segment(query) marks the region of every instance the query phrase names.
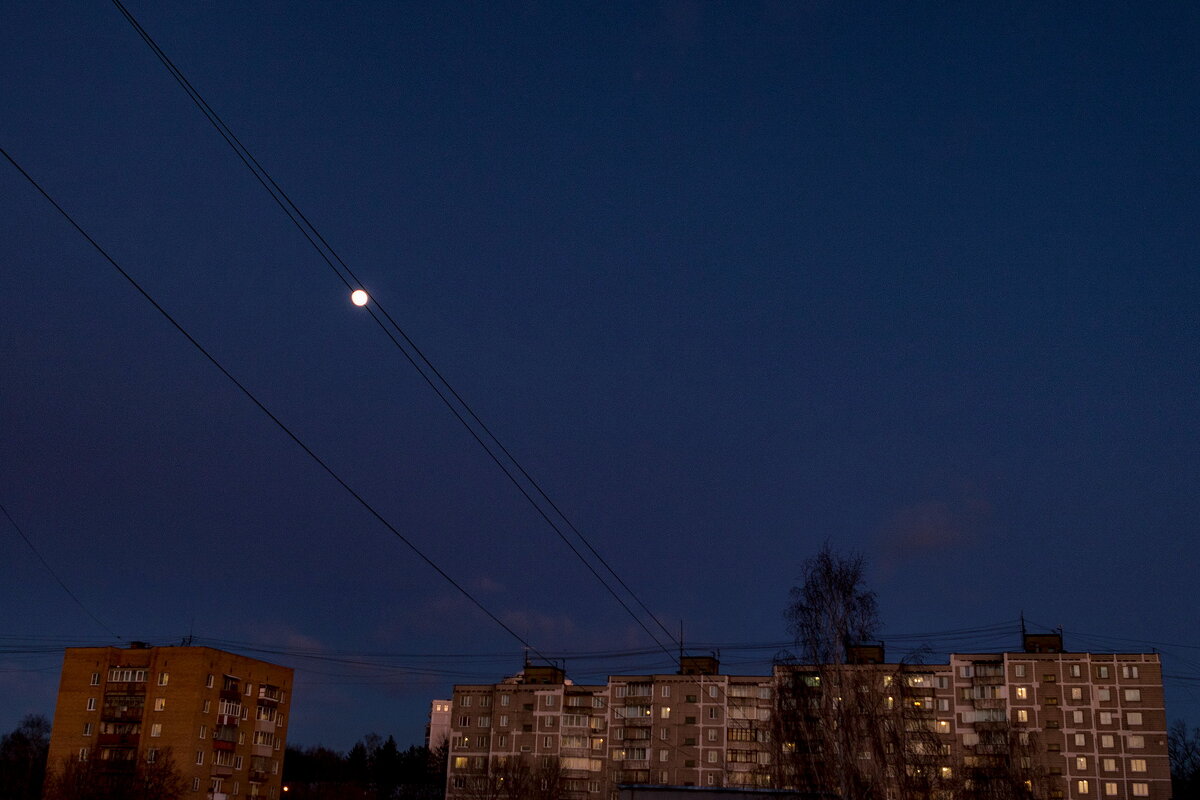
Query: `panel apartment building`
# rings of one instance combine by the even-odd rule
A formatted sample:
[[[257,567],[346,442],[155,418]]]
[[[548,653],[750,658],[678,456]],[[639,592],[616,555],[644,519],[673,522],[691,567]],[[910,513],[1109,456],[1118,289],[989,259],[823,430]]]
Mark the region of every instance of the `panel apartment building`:
[[[811,669],[801,666],[778,667],[772,676],[721,676],[715,659],[688,657],[679,674],[610,676],[604,685],[573,685],[557,667],[527,667],[521,674],[494,685],[456,685],[452,701],[447,798],[485,797],[517,760],[535,771],[561,769],[567,797],[582,800],[615,798],[620,784],[720,787],[791,788],[779,765],[784,743],[773,721],[779,688]],[[885,687],[897,678],[905,684],[904,700],[919,707],[921,723],[939,741],[946,774],[990,759],[989,732],[1004,725],[1030,746],[1021,756],[1040,777],[1036,793],[1052,800],[1167,800],[1171,797],[1161,667],[1157,654],[1062,653],[1060,636],[1026,636],[1024,652],[953,654],[946,663],[915,666],[883,663],[881,647],[877,659],[861,653],[858,665]]]
[[[207,647],[151,647],[135,642],[129,647],[67,648],[65,655],[50,744],[48,770],[60,770],[67,760],[90,762],[103,774],[133,773],[139,761],[154,762],[168,750],[184,781],[185,797],[225,800],[244,797],[279,798],[293,669]]]

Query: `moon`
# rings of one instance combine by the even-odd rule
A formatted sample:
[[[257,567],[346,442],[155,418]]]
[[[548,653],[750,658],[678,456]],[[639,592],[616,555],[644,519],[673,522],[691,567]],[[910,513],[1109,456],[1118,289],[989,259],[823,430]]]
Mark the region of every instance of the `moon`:
[[[362,307],[368,303],[369,299],[369,295],[365,290],[357,289],[352,292],[351,299],[354,305]]]

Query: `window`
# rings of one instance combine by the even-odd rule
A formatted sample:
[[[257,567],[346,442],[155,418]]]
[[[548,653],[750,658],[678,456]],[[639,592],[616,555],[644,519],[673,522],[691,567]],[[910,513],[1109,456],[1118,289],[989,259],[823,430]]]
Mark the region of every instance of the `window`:
[[[1028,711],[1024,709],[1020,709],[1016,711],[1016,715],[1017,721],[1023,723],[1028,722]]]
[[[1127,702],[1136,702],[1141,700],[1140,689],[1126,689],[1124,692],[1124,697]]]
[[[1147,772],[1147,761],[1144,759],[1130,759],[1130,772]]]
[[[1109,688],[1099,688],[1097,691],[1097,696],[1099,701],[1104,702],[1109,702],[1111,699],[1111,693]]]
[[[239,755],[235,756],[234,763],[234,769],[240,771],[243,767],[243,756]]]
[[[1027,687],[1016,687],[1016,698],[1022,700],[1027,699],[1028,695]]]
[[[247,696],[251,696],[253,691],[253,684],[247,682],[245,694]]]
[[[543,741],[543,746],[546,748],[551,748],[553,744],[553,736],[544,736]]]
[[[669,735],[670,731],[666,728],[660,728],[660,739],[665,741],[669,740]]]
[[[714,706],[710,706],[708,710],[708,719],[717,719],[719,711],[718,707]]]
[[[949,698],[939,698],[937,701],[937,707],[939,711],[949,711]]]
[[[659,749],[659,759],[661,762],[665,762],[669,760],[669,755],[670,751],[665,749]]]
[[[470,723],[470,717],[467,715],[461,715],[459,719],[459,727],[469,727]]]
[[[1081,677],[1081,666],[1078,664],[1070,664],[1070,675],[1073,677]]]
[[[947,720],[938,720],[936,723],[936,729],[938,733],[950,733],[950,722]]]
[[[1070,696],[1072,700],[1082,700],[1082,687],[1072,687],[1070,691]]]
[[[686,695],[686,703],[697,703],[697,696],[689,694],[690,695]]]
[[[1072,718],[1073,724],[1080,725],[1083,723],[1083,711],[1079,710],[1072,711]]]
[[[155,703],[154,710],[157,712],[165,710],[165,698],[160,697],[155,699]]]
[[[1115,782],[1104,782],[1104,794],[1107,796],[1113,796],[1117,795],[1118,791],[1118,784]]]
[[[96,672],[91,673],[90,685],[95,686],[99,685],[99,674],[100,673]]]
[[[206,688],[210,688],[210,689],[214,687],[214,674],[208,674],[206,678]]]
[[[1113,758],[1104,758],[1102,761],[1102,767],[1103,771],[1109,772],[1116,771],[1116,760]]]
[[[1143,749],[1145,746],[1145,740],[1143,735],[1130,735],[1128,738],[1127,745],[1129,749]]]
[[[486,708],[491,707],[491,696],[484,696],[480,698],[480,706]]]
[[[491,716],[482,716],[478,718],[478,727],[491,727]]]
[[[685,724],[690,725],[696,725],[696,716],[685,716]]]
[[[78,751],[78,761],[82,762],[86,762],[88,759],[88,748],[84,747]]]
[[[162,723],[152,723],[150,730],[150,737],[160,737],[162,729]]]
[[[460,702],[460,706],[465,707],[470,707],[472,704],[472,698],[469,694],[461,697]]]
[[[1144,797],[1149,796],[1148,783],[1140,782],[1134,782],[1132,785],[1132,795],[1138,797]]]
[[[718,697],[719,691],[718,687],[715,685],[709,686],[709,697],[714,699]]]
[[[146,751],[145,758],[148,763],[155,763],[157,760],[159,752],[158,749],[151,748]]]
[[[1087,770],[1087,758],[1083,756],[1080,756],[1075,758],[1075,765],[1076,769],[1081,770]]]
[[[204,765],[204,751],[198,750],[196,753],[195,763],[198,765]]]
[[[1126,665],[1122,667],[1122,677],[1127,679],[1131,677],[1135,679],[1139,677],[1139,667],[1135,665]]]
[[[552,695],[546,695],[544,700],[544,704],[546,708],[551,708],[555,706],[555,697]]]
[[[1086,747],[1086,735],[1082,733],[1076,733],[1074,736],[1074,745],[1077,747]]]
[[[203,703],[202,712],[206,714],[210,713],[211,705],[211,701],[206,699]]]
[[[500,695],[500,705],[505,707],[509,706],[511,699],[511,695],[506,693]]]
[[[716,742],[718,739],[718,730],[714,728],[708,728],[706,732],[706,740],[709,742]]]
[[[1097,678],[1109,678],[1109,666],[1097,666]]]
[[[1143,725],[1142,712],[1127,712],[1125,716],[1127,725]]]
[[[1076,786],[1078,794],[1087,794],[1089,791],[1089,781],[1081,779],[1077,781],[1077,786]]]
[[[89,722],[84,723],[83,736],[91,736],[93,731],[93,723]]]
[[[1099,717],[1101,725],[1111,725],[1113,721],[1113,716],[1112,712],[1100,712]]]
[[[158,680],[157,682],[159,686],[164,686],[168,685],[169,678],[169,674],[166,672],[160,672],[158,676]]]
[[[1025,677],[1026,673],[1026,668],[1024,664],[1016,664],[1014,667],[1014,676],[1019,677]]]
[[[714,749],[707,750],[707,761],[714,764],[717,763],[718,751]]]
[[[1114,745],[1114,738],[1111,734],[1106,734],[1101,736],[1101,747],[1106,748],[1112,748]]]
[[[201,779],[198,777],[194,777],[192,783],[192,791],[199,791],[200,787]]]
[[[670,685],[663,685],[661,688],[661,697],[668,698],[671,696],[671,689]]]
[[[1056,682],[1057,679],[1055,674],[1049,673],[1045,673],[1042,677],[1043,682],[1052,683]]]
[[[499,719],[499,723],[500,727],[507,727],[509,724],[509,719],[508,715],[501,715]]]
[[[87,699],[86,710],[88,711],[92,711],[96,710],[96,697],[90,697]]]
[[[660,718],[664,719],[668,719],[670,716],[671,708],[668,706],[661,706],[660,709]]]

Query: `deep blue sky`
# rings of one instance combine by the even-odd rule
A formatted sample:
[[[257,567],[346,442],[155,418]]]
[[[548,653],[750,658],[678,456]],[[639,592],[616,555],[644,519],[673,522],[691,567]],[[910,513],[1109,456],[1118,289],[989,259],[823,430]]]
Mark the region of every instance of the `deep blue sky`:
[[[129,7],[417,342],[648,605],[692,643],[719,645],[730,669],[765,670],[770,653],[732,647],[786,639],[781,612],[801,561],[825,542],[866,553],[889,635],[1009,624],[1012,634],[937,646],[1016,645],[1015,619],[1066,627],[1069,648],[1145,648],[1076,631],[1167,644],[1167,674],[1199,678],[1196,520],[1200,518],[1200,67],[1200,8],[1192,4],[890,4],[802,3],[473,4],[129,2]],[[86,607],[125,639],[241,641],[293,651],[271,657],[299,667],[291,739],[345,747],[371,729],[419,741],[428,701],[459,680],[495,680],[520,668],[521,648],[359,508],[151,309],[5,162],[0,166],[0,500]],[[422,549],[542,652],[578,653],[654,646],[510,486],[291,226],[108,2],[8,7],[0,34],[0,142],[202,343]],[[60,644],[116,641],[75,606],[5,521],[0,548],[0,726],[53,706]],[[410,655],[426,676],[297,657],[297,649]],[[670,669],[664,656],[574,663],[582,679],[630,668]],[[1172,678],[1168,714],[1200,723],[1200,692]]]

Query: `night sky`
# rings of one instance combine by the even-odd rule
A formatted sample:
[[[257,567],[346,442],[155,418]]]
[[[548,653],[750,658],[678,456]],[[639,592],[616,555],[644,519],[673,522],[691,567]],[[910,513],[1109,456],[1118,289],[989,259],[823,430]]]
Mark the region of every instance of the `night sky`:
[[[1200,6],[1190,3],[1009,4],[705,3],[349,3],[126,0],[133,13],[442,373],[664,625],[700,652],[719,649],[728,671],[763,674],[788,636],[781,613],[802,561],[825,543],[866,554],[890,652],[1017,648],[1020,613],[1038,630],[1062,625],[1068,649],[1164,650],[1169,716],[1200,724],[1200,643],[1196,573],[1200,546]],[[7,520],[0,517],[0,730],[27,712],[52,713],[62,646],[142,641],[217,644],[298,667],[290,739],[345,748],[371,730],[419,743],[429,702],[458,682],[493,682],[520,669],[524,648],[382,526],[173,329],[6,161],[0,160],[0,502],[84,608],[70,599]],[[8,4],[0,30],[0,143],[167,311],[407,538],[543,656],[562,657],[579,682],[625,671],[672,671],[671,662],[507,480],[242,165],[111,3],[95,2]]]

